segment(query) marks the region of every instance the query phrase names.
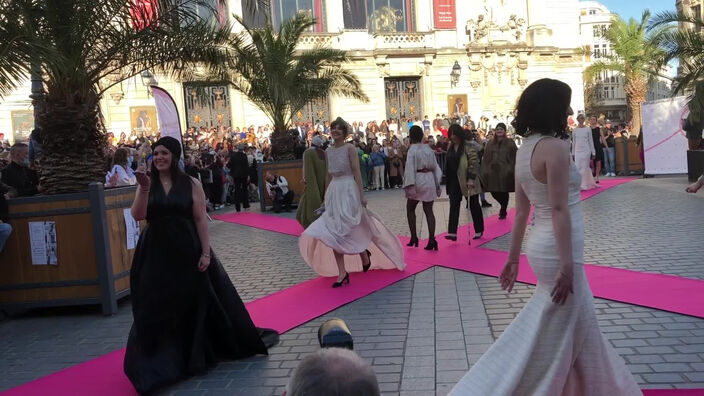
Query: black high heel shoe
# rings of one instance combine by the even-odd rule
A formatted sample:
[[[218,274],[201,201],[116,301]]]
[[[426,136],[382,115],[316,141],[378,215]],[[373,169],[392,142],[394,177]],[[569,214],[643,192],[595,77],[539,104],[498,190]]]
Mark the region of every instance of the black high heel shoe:
[[[433,238],[430,238],[426,247],[424,247],[424,250],[432,250],[437,251],[438,249],[438,245],[437,241]]]
[[[475,233],[474,237],[471,239],[475,239],[476,240],[481,238],[483,234],[483,232],[478,232],[480,233]]]
[[[332,288],[338,288],[342,286],[345,283],[349,284],[350,282],[349,277],[349,273],[347,273],[344,278],[340,281],[339,282],[335,282],[332,284]]]
[[[418,245],[419,241],[417,237],[411,237],[410,241],[406,246],[412,247],[410,246],[418,247]]]
[[[367,252],[368,259],[369,261],[367,265],[363,265],[363,272],[365,272],[365,273],[370,269],[371,265],[371,258],[370,260],[371,254],[369,250],[365,250],[366,254]]]
[[[455,241],[457,241],[457,236],[455,235],[445,235],[444,238],[448,240]]]

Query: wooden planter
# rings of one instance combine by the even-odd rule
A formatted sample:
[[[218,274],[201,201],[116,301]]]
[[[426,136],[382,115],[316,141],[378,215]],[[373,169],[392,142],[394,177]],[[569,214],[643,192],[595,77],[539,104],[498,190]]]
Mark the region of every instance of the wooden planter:
[[[619,175],[626,176],[634,174],[642,174],[644,171],[644,167],[639,156],[639,150],[636,143],[637,139],[633,135],[629,140],[622,137],[618,137],[614,139],[615,153],[615,165],[616,171]]]
[[[293,206],[297,206],[304,191],[304,185],[302,181],[303,177],[303,160],[291,160],[287,161],[263,162],[258,164],[258,173],[260,204],[261,211],[265,211],[273,206],[272,198],[267,194],[265,176],[268,171],[285,177],[288,183],[289,190],[294,192]]]
[[[48,306],[101,304],[104,315],[117,313],[117,300],[129,294],[129,272],[134,250],[127,250],[127,238],[123,210],[132,206],[136,186],[104,190],[102,183],[91,183],[88,192],[48,196],[26,197],[9,200],[10,223],[13,229],[12,233],[0,255],[0,308],[9,311]],[[29,221],[54,221],[56,226],[57,254],[57,265],[33,265],[29,231]]]

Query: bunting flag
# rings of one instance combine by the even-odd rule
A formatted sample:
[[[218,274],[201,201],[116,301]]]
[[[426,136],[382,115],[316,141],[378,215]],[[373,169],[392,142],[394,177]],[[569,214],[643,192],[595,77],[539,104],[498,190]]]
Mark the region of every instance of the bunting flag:
[[[170,136],[176,139],[181,143],[183,157],[183,148],[181,124],[176,104],[171,95],[165,90],[155,85],[151,85],[152,92],[155,100],[160,134],[161,137]]]

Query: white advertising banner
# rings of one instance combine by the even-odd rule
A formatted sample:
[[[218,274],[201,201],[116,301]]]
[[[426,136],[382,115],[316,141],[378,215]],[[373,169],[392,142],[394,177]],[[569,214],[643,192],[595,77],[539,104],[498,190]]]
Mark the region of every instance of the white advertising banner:
[[[688,143],[682,126],[689,113],[686,96],[643,103],[642,108],[643,142],[645,166],[645,174],[652,175],[687,173],[687,157]]]
[[[178,140],[181,144],[183,149],[181,126],[178,111],[175,102],[169,93],[165,90],[157,86],[151,85],[152,91],[155,101],[157,112],[160,135],[162,137],[169,136]]]

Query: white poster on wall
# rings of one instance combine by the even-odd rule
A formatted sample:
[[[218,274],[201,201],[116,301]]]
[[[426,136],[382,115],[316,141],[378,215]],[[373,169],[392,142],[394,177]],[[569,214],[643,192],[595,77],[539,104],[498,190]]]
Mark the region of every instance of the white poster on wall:
[[[29,222],[29,231],[32,262],[33,265],[58,265],[57,250],[56,225],[54,221],[45,221],[43,222]]]
[[[126,235],[127,249],[129,250],[134,249],[137,245],[139,238],[139,234],[140,232],[139,227],[139,223],[132,217],[130,207],[123,210],[126,229]]]
[[[654,175],[687,173],[687,155],[688,143],[682,126],[689,113],[686,96],[643,103],[642,108],[643,141],[645,165],[645,174]]]

